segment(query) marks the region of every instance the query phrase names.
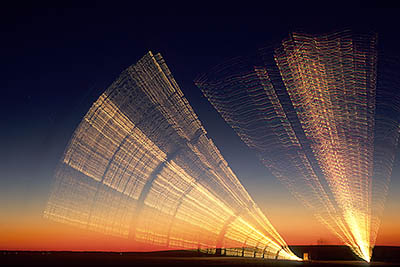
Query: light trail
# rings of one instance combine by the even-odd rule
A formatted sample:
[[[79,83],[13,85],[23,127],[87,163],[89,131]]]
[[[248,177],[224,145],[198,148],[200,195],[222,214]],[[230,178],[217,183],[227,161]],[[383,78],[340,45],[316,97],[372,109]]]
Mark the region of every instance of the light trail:
[[[355,34],[349,31],[318,36],[293,33],[272,53],[267,49],[262,50],[258,59],[262,57],[263,62],[245,58],[239,58],[223,63],[198,79],[196,83],[220,114],[249,147],[257,151],[263,164],[269,168],[274,175],[284,183],[297,199],[346,244],[362,259],[369,261],[371,256],[379,226],[379,218],[382,213],[399,137],[399,121],[398,103],[387,104],[388,83],[377,88],[377,38],[375,34]],[[390,81],[394,79],[386,76]],[[389,116],[391,110],[394,115]]]
[[[375,105],[376,71],[376,36],[362,36],[359,40],[353,39],[351,35],[344,33],[320,37],[293,34],[291,39],[287,40],[277,52],[275,58],[285,84],[306,136],[311,142],[312,149],[337,204],[341,214],[352,237],[347,239],[356,254],[367,261],[371,258],[372,248],[370,244],[371,220],[371,188],[373,161],[373,133]]]
[[[67,147],[56,174],[54,187],[44,213],[45,218],[103,233],[130,239],[134,242],[150,246],[152,250],[175,249],[196,249],[216,253],[296,260],[301,260],[289,250],[286,243],[256,205],[211,140],[206,136],[206,132],[175,81],[161,56],[149,52],[136,64],[128,68],[95,102],[76,130]]]

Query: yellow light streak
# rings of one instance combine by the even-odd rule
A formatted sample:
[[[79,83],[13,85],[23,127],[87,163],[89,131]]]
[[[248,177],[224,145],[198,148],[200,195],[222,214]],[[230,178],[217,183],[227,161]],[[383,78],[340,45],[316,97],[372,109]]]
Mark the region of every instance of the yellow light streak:
[[[145,244],[151,249],[197,249],[215,252],[224,244],[224,249],[253,251],[259,257],[299,260],[287,247],[286,243],[256,205],[230,168],[213,142],[206,136],[206,132],[159,54],[154,55],[150,52],[136,64],[127,69],[95,102],[76,130],[67,147],[56,174],[54,187],[44,214],[46,218],[103,233],[128,238],[140,244]],[[269,249],[267,254],[260,253],[267,243]]]
[[[377,39],[375,34],[356,34],[348,31],[317,36],[293,33],[272,53],[265,49],[260,54],[266,64],[254,63],[254,59],[238,58],[223,63],[196,80],[196,84],[225,120],[248,146],[258,153],[263,164],[280,180],[285,184],[294,196],[347,245],[362,259],[369,261],[374,246],[392,169],[395,150],[398,145],[399,133],[399,121],[387,115],[389,108],[392,114],[398,114],[398,103],[394,103],[391,108],[384,102],[385,92],[377,92]],[[275,62],[268,61],[268,57],[274,57]]]

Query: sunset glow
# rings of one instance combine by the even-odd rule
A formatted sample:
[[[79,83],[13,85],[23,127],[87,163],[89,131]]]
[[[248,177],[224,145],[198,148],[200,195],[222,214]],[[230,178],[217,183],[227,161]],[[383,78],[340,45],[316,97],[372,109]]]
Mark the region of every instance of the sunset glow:
[[[380,102],[385,93],[385,88],[379,87],[377,93],[377,39],[375,34],[358,35],[348,31],[319,36],[293,33],[273,52],[274,63],[269,50],[261,50],[260,57],[265,61],[253,63],[246,59],[236,59],[216,67],[209,73],[200,77],[196,82],[208,99],[248,146],[258,152],[261,160],[277,178],[281,180],[298,200],[315,215],[315,217],[352,249],[355,254],[366,261],[370,260],[375,242],[386,197],[393,164],[394,152],[397,147],[399,134],[398,123],[386,115],[384,102]]]
[[[239,255],[243,254],[260,257],[299,260],[289,249],[284,241],[248,194],[211,140],[206,137],[206,133],[172,76],[160,55],[154,55],[150,52],[137,63],[124,72],[120,77],[93,105],[75,132],[68,146],[56,175],[55,185],[44,214],[46,218],[104,234],[126,238],[151,250],[172,249],[196,249],[218,253],[217,249],[224,249],[226,255]]]

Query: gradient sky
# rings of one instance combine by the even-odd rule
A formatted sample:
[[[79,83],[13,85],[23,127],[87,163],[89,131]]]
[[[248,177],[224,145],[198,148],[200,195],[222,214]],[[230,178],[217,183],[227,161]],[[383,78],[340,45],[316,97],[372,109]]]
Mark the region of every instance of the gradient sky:
[[[192,81],[196,76],[229,57],[248,54],[257,48],[280,42],[290,31],[299,30],[312,33],[327,32],[347,27],[378,31],[381,51],[394,54],[400,45],[399,34],[398,10],[350,9],[346,11],[331,10],[327,13],[312,11],[281,14],[272,10],[260,11],[250,17],[185,17],[177,16],[180,12],[169,7],[151,17],[136,17],[135,7],[127,8],[112,8],[105,6],[81,9],[69,8],[49,8],[26,6],[24,10],[14,6],[3,10],[0,26],[2,34],[0,45],[2,91],[0,145],[0,249],[89,249],[102,250],[137,249],[126,244],[126,240],[88,232],[42,219],[42,213],[50,191],[54,171],[66,145],[76,127],[91,105],[124,69],[133,64],[149,50],[162,54],[181,88],[208,132],[237,176],[288,244],[341,244],[338,240],[319,224],[261,164],[255,154],[246,147],[201,94]],[[396,160],[384,215],[376,245],[400,245],[400,153]],[[160,14],[171,14],[163,18]]]

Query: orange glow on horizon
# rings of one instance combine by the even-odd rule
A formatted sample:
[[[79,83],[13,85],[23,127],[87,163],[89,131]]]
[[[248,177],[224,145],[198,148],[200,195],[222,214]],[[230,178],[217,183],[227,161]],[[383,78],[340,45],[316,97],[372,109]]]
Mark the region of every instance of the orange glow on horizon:
[[[53,221],[72,225],[87,230],[126,239],[133,244],[129,249],[161,250],[172,249],[195,249],[216,251],[222,247],[227,255],[246,253],[260,257],[299,260],[290,250],[285,242],[254,202],[230,168],[213,142],[206,136],[206,132],[176,83],[161,56],[149,52],[136,64],[129,68],[100,96],[87,113],[71,139],[56,174],[54,187],[43,216]]]
[[[369,261],[374,247],[386,198],[399,136],[398,117],[387,114],[398,112],[398,103],[393,99],[393,106],[388,105],[386,87],[392,86],[382,83],[377,90],[377,35],[372,33],[358,34],[349,31],[322,35],[309,35],[301,33],[292,33],[276,50],[261,49],[257,59],[249,58],[236,58],[219,65],[207,73],[199,77],[196,84],[225,120],[248,146],[257,152],[261,161],[288,189],[303,206],[362,259]]]

